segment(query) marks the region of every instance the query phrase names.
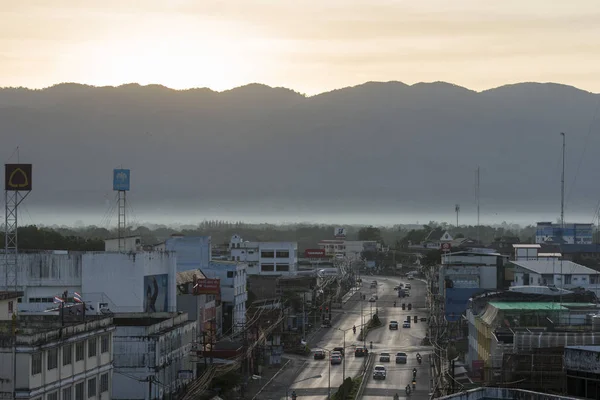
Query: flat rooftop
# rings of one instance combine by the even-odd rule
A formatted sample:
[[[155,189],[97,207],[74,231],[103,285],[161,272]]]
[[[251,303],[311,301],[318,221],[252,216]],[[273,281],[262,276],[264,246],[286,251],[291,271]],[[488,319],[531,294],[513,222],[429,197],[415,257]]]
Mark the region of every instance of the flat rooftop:
[[[494,302],[496,301],[487,303],[491,306],[504,311],[508,310],[517,311],[543,311],[547,310],[552,311],[560,311],[558,310],[568,311],[572,307],[588,307],[592,308],[596,305],[589,303],[569,303],[547,302]]]

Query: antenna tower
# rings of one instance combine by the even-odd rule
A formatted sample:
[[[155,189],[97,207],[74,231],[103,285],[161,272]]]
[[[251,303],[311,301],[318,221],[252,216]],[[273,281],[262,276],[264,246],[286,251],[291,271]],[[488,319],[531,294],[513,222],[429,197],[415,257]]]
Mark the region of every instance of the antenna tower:
[[[125,251],[126,218],[126,192],[130,190],[130,169],[115,169],[113,172],[113,190],[118,192],[118,196],[117,200],[118,206],[118,251],[121,252]]]
[[[456,226],[458,229],[459,225],[459,219],[460,205],[458,204],[455,205],[456,219]]]
[[[479,243],[480,239],[480,169],[481,168],[477,167],[476,174],[476,192],[477,214],[477,240]]]
[[[561,239],[565,240],[564,239],[564,207],[565,187],[564,189],[565,183],[565,158],[566,142],[566,138],[565,133],[561,132],[562,140],[562,163],[561,186]]]
[[[5,291],[17,291],[18,283],[18,208],[21,203],[28,195],[32,188],[32,164],[5,164],[5,219],[4,223],[5,233],[4,261],[5,277]]]

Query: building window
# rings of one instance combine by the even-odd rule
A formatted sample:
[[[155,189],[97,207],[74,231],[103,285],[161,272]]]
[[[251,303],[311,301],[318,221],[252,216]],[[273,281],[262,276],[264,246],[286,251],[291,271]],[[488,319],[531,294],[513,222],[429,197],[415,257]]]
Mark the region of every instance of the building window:
[[[84,382],[80,382],[75,385],[75,400],[84,400]]]
[[[49,349],[47,353],[47,369],[49,370],[56,369],[58,364],[58,350],[59,349],[55,348],[53,349]]]
[[[105,373],[100,376],[100,393],[108,392],[109,388],[109,377],[108,373]]]
[[[96,378],[92,378],[88,380],[87,397],[90,398],[94,397],[96,394]]]
[[[227,278],[233,278],[234,276],[234,271],[227,271]]]
[[[52,392],[48,394],[47,393],[46,399],[49,400],[58,400],[58,391],[54,391],[56,392]]]
[[[69,387],[63,388],[62,391],[62,399],[60,400],[73,400],[72,397],[72,388],[70,385]]]
[[[88,358],[95,357],[97,353],[97,342],[96,338],[92,338],[88,340]]]
[[[102,354],[110,352],[109,351],[109,334],[104,334],[106,335],[102,335],[101,340],[101,352]]]
[[[261,258],[274,258],[275,254],[275,252],[271,250],[263,250],[265,251],[261,251]]]
[[[63,360],[63,364],[61,365],[65,366],[68,365],[72,363],[72,344],[68,344],[68,345],[63,346],[62,350]]]
[[[566,275],[564,275],[564,284],[571,284],[572,282],[572,275],[568,274]]]
[[[31,375],[36,375],[41,373],[42,367],[42,354],[43,353],[40,352],[32,354],[31,359]]]
[[[76,362],[84,360],[84,341],[80,341],[75,344],[75,360]]]
[[[289,258],[289,251],[287,250],[280,250],[276,251],[276,258]]]
[[[261,271],[264,272],[273,272],[274,270],[274,265],[272,264],[262,264],[261,267]]]
[[[278,264],[276,267],[278,272],[285,272],[289,271],[289,265],[285,264]]]

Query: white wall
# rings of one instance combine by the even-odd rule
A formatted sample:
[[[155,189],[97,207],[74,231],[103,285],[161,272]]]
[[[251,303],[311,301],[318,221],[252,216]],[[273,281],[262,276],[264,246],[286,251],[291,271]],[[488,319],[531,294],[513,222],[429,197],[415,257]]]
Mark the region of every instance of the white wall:
[[[176,311],[176,254],[167,252],[110,253],[100,252],[84,253],[82,260],[82,281],[81,294],[87,302],[99,302],[108,297],[117,309],[110,309],[115,312],[145,312],[144,305],[146,294],[145,276],[160,275],[166,274],[168,278],[167,300],[169,313]],[[161,292],[158,301],[162,304],[160,300]]]
[[[247,293],[246,289],[247,283],[247,267],[245,263],[230,261],[224,261],[212,260],[209,268],[202,271],[207,278],[219,278],[221,286],[221,301],[232,304],[234,312],[233,318],[234,324],[241,324],[245,323],[246,317],[246,309]]]
[[[238,235],[233,235],[230,241],[230,246],[231,260],[243,262],[247,264],[247,273],[251,275],[294,275],[298,269],[298,247],[297,242],[254,242],[244,241],[242,237]],[[269,253],[273,253],[272,256],[264,257]],[[281,252],[287,252],[287,255],[282,255]]]
[[[212,257],[212,242],[210,236],[175,236],[166,240],[164,244],[156,248],[156,250],[171,251],[175,251],[177,258],[177,271],[179,272],[207,268]]]

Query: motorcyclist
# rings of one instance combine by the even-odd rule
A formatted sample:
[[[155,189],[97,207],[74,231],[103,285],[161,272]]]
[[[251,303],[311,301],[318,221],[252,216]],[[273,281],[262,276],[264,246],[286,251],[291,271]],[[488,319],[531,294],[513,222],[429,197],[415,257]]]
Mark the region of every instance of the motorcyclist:
[[[292,400],[296,400],[297,399],[297,395],[295,391],[292,391],[291,395],[292,399]]]
[[[412,383],[412,388],[415,389],[416,387],[416,380],[413,380]]]
[[[356,326],[353,326],[353,332],[355,335],[356,331]]]
[[[396,307],[396,301],[394,301],[393,306],[394,307]]]

